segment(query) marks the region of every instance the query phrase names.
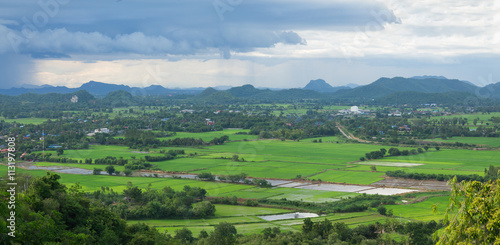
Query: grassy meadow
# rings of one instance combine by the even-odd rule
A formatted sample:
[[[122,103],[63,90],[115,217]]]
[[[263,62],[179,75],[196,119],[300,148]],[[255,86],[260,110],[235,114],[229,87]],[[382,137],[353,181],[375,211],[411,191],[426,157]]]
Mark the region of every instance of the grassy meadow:
[[[368,185],[382,180],[385,172],[400,170],[416,173],[454,174],[465,175],[477,174],[482,176],[486,167],[498,165],[498,151],[478,151],[459,149],[442,149],[438,151],[432,148],[427,152],[420,154],[408,156],[388,157],[371,161],[358,161],[366,153],[384,148],[388,149],[391,147],[363,144],[354,144],[336,143],[335,138],[325,137],[323,143],[312,143],[312,140],[299,142],[293,141],[267,140],[229,142],[225,144],[198,148],[174,147],[150,149],[148,153],[130,149],[125,146],[110,146],[92,145],[88,150],[66,150],[62,156],[79,160],[87,158],[104,158],[108,156],[122,157],[126,159],[137,158],[142,158],[146,155],[162,155],[159,150],[185,149],[186,154],[197,154],[191,157],[185,155],[169,161],[154,162],[154,167],[166,172],[191,173],[196,174],[207,172],[217,175],[232,175],[245,173],[250,177],[274,179],[294,179],[298,177],[340,183]],[[79,167],[85,169],[93,169],[97,165],[53,163],[38,163],[39,166],[56,166]],[[239,161],[231,161],[232,155],[238,155]],[[123,166],[117,166],[117,171],[123,171]],[[371,164],[376,166],[375,172],[370,168]],[[403,166],[408,163],[413,165]]]
[[[41,124],[49,119],[45,118],[23,118],[9,119],[4,117],[0,117],[0,121],[4,121],[10,123],[11,123],[15,122],[21,124],[32,124],[36,125]],[[52,120],[54,120],[53,118]]]
[[[206,142],[210,141],[214,138],[219,138],[225,135],[227,135],[228,136],[230,141],[238,141],[246,139],[249,140],[258,139],[258,135],[240,134],[237,133],[248,133],[249,131],[250,130],[229,129],[225,129],[221,131],[213,131],[201,133],[179,132],[178,132],[174,135],[169,137],[159,138],[161,140],[165,140],[177,138],[190,138],[201,139]]]

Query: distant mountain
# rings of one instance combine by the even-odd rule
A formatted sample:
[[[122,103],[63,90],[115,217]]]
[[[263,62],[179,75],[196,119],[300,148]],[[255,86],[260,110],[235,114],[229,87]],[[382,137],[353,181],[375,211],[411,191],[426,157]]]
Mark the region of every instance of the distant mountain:
[[[412,79],[420,79],[418,80],[427,79],[442,79],[446,80],[449,79],[443,76],[433,76],[425,75],[423,76],[414,76],[409,78]]]
[[[454,101],[448,96],[454,96],[452,92],[459,92],[484,98],[500,99],[500,83],[492,84],[482,88],[476,86],[468,82],[455,79],[450,79],[440,76],[422,76],[410,78],[395,77],[391,78],[381,78],[370,84],[362,86],[351,84],[347,86],[333,87],[322,79],[312,80],[302,89],[283,89],[279,90],[263,88],[256,88],[249,84],[221,91],[214,88],[169,89],[159,85],[154,85],[144,88],[132,87],[125,85],[117,85],[91,81],[78,88],[69,88],[62,86],[56,87],[48,85],[38,86],[25,86],[21,88],[16,88],[0,90],[0,95],[21,96],[22,100],[36,102],[52,97],[57,100],[66,101],[79,91],[87,91],[89,95],[81,94],[88,100],[93,100],[97,97],[102,98],[105,102],[113,104],[112,100],[117,99],[116,103],[127,104],[126,100],[131,99],[134,95],[147,96],[151,95],[162,96],[185,94],[183,98],[203,103],[234,103],[239,101],[270,102],[284,101],[291,102],[299,100],[356,101],[370,101],[389,102],[393,99],[404,98],[427,103],[439,103],[439,101]],[[449,93],[442,98],[438,98],[441,93]],[[47,97],[36,96],[40,94],[51,94]],[[464,94],[456,94],[460,99]],[[134,100],[130,104],[137,104]],[[397,101],[388,104],[400,103]],[[62,93],[66,96],[58,96]]]
[[[137,102],[133,95],[126,91],[122,90],[117,90],[119,91],[113,91],[107,94],[105,98],[104,97],[103,102],[111,105],[115,107],[121,107],[132,106],[137,104]]]
[[[358,100],[368,100],[380,98],[396,92],[402,92],[409,91],[425,93],[436,93],[453,92],[451,91],[474,93],[478,87],[475,86],[456,79],[451,80],[449,79],[433,78],[419,79],[396,77],[392,78],[381,78],[370,84],[349,90],[344,90],[338,91],[335,95],[336,97],[353,99]]]
[[[408,91],[403,92],[396,92],[373,101],[375,104],[394,105],[399,105],[408,104],[412,105],[429,104],[462,105],[468,102],[472,98],[476,101],[481,101],[479,97],[467,92],[455,92],[433,93],[427,93]]]
[[[500,99],[500,82],[494,84],[490,84],[478,90],[477,94],[481,97],[497,99]]]
[[[85,104],[95,100],[95,97],[86,91],[83,90],[72,93],[55,93],[41,94],[27,93],[20,95],[14,96],[4,95],[0,95],[0,103],[13,103],[28,105],[31,103],[36,104],[63,104],[72,102],[76,104]],[[73,97],[75,99],[72,101]]]
[[[108,93],[116,91],[121,90],[129,92],[131,91],[131,87],[124,85],[120,85],[103,83],[99,82],[91,81],[89,82],[84,84],[78,89],[88,91],[88,92],[97,96],[106,96]]]
[[[434,79],[451,80],[443,76],[433,76],[425,75],[423,76],[414,76],[410,78],[413,79]],[[461,81],[470,85],[476,86],[474,84],[468,81],[464,80],[459,80]]]
[[[213,94],[218,92],[217,90],[211,87],[207,88],[203,91],[197,95],[195,96],[198,98],[205,98],[212,95]]]
[[[168,89],[158,85],[152,85],[146,88],[132,87],[125,85],[120,85],[103,83],[101,82],[91,81],[82,85],[78,88],[68,88],[64,86],[60,86],[56,87],[49,85],[35,86],[37,85],[24,85],[20,88],[0,89],[0,94],[15,96],[28,93],[38,94],[59,93],[64,94],[73,93],[81,90],[85,90],[95,96],[103,97],[112,92],[121,90],[132,94],[133,95],[139,95],[143,96],[152,95],[195,94],[199,93],[203,90],[202,88],[182,89]]]
[[[44,85],[42,86],[29,86],[18,88],[4,89],[0,89],[0,94],[6,95],[15,96],[28,93],[38,94],[59,93],[64,94],[68,93],[72,93],[78,91],[77,89],[72,89],[62,86],[55,87],[53,86],[48,85]]]
[[[254,96],[256,95],[264,92],[268,90],[260,90],[255,88],[254,86],[248,84],[240,87],[236,87],[230,88],[231,89],[225,91],[229,92],[232,95],[236,97],[247,97]]]
[[[348,83],[350,84],[345,85],[346,87],[355,88],[360,86],[360,85],[352,83]]]
[[[267,89],[258,89],[250,85],[245,85],[238,87],[233,87],[224,91],[218,91],[212,88],[208,88],[193,98],[193,100],[202,103],[221,104],[234,103],[243,101],[262,102],[291,101],[307,99],[316,99],[325,98],[324,94],[312,90],[294,89],[273,90]]]
[[[350,89],[350,87],[346,86],[333,87],[324,80],[322,79],[318,79],[316,80],[312,80],[302,89],[307,90],[311,90],[316,91],[322,93],[333,93],[339,90],[344,89]]]

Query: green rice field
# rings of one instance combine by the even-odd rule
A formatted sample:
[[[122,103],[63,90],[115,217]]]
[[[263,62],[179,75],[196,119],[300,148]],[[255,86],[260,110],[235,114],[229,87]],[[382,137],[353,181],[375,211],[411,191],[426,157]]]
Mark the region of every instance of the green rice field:
[[[24,124],[32,124],[36,125],[41,124],[49,119],[45,118],[22,118],[12,119],[8,119],[4,117],[0,117],[0,121],[4,121],[10,123],[17,122],[15,123]]]
[[[498,165],[498,151],[478,151],[459,149],[442,149],[438,152],[432,148],[427,152],[420,154],[408,156],[388,157],[374,161],[359,162],[359,158],[368,152],[387,147],[364,144],[355,144],[335,143],[333,138],[330,143],[313,143],[309,141],[291,141],[269,140],[230,142],[223,145],[218,145],[200,148],[192,148],[180,147],[186,150],[186,154],[197,153],[194,157],[181,156],[173,160],[152,163],[159,169],[168,172],[195,173],[210,172],[216,175],[231,175],[246,173],[249,177],[279,179],[294,179],[299,175],[306,178],[331,182],[340,183],[368,185],[383,179],[383,173],[390,171],[403,170],[407,172],[420,173],[451,174],[469,175],[476,174],[482,176],[486,167]],[[124,146],[98,146],[92,145],[90,149],[82,150],[66,150],[62,156],[79,160],[87,158],[104,158],[110,155],[127,159],[134,157],[138,159],[148,155],[160,155],[159,150],[180,149],[175,147],[156,149],[150,149],[148,153],[130,149]],[[77,164],[57,164],[43,163],[39,166],[62,166],[79,167],[85,169],[93,169],[95,165]],[[231,161],[232,155],[238,155],[240,161]],[[370,170],[370,165],[376,165],[376,171]],[[118,167],[118,171],[123,171],[122,167]]]
[[[258,135],[240,134],[236,134],[239,133],[248,133],[249,131],[250,130],[226,129],[225,130],[219,131],[215,131],[200,133],[178,132],[177,131],[175,135],[168,137],[160,138],[158,139],[165,140],[177,138],[190,138],[201,139],[206,142],[211,140],[214,138],[219,138],[225,135],[227,135],[228,136],[230,141],[238,141],[246,139],[249,140],[258,139]]]
[[[207,172],[217,175],[228,175],[245,173],[250,177],[274,179],[294,179],[299,176],[307,180],[363,185],[369,185],[384,179],[384,172],[399,170],[416,173],[453,174],[468,175],[475,174],[483,176],[485,168],[490,165],[499,166],[497,150],[477,151],[462,149],[442,149],[438,151],[433,148],[424,153],[410,156],[386,157],[382,159],[366,161],[358,161],[366,153],[384,148],[389,150],[390,146],[348,143],[344,143],[336,137],[323,137],[298,141],[264,140],[242,140],[250,135],[234,135],[241,130],[223,130],[225,131],[193,134],[179,133],[174,137],[192,137],[207,140],[232,132],[234,142],[228,142],[223,145],[208,146],[195,148],[183,147],[167,147],[152,149],[142,152],[122,146],[91,145],[90,149],[82,150],[65,150],[62,156],[78,160],[102,158],[109,156],[140,159],[147,155],[161,156],[160,150],[183,149],[187,152],[174,160],[154,162],[155,167],[166,172],[179,172],[195,174]],[[209,197],[236,197],[246,199],[273,199],[323,203],[363,195],[358,193],[339,192],[281,187],[263,188],[249,185],[184,179],[98,175],[60,174],[60,182],[68,186],[79,183],[85,191],[90,192],[105,187],[109,187],[118,192],[122,192],[129,182],[141,188],[161,189],[168,186],[180,191],[186,185],[205,188]],[[278,227],[283,231],[300,231],[303,219],[266,221],[256,216],[267,214],[285,213],[294,211],[277,208],[217,205],[216,216],[208,219],[174,220],[143,220],[127,221],[131,223],[142,222],[153,226],[162,232],[174,234],[176,230],[186,227],[192,231],[195,236],[202,230],[210,232],[217,223],[224,221],[234,224],[240,234],[251,234],[260,233],[265,227]],[[448,202],[448,194],[419,192],[415,198],[401,196],[395,205],[384,205],[388,210],[392,209],[396,219],[426,221],[442,219]],[[344,222],[352,227],[359,225],[385,221],[388,217],[377,214],[376,209],[369,208],[366,212],[333,214],[312,219],[316,221],[326,218],[334,222]],[[38,162],[35,166],[46,167],[55,166],[87,169],[92,170],[95,166],[104,169],[104,165],[73,164]],[[26,170],[18,168],[17,174],[29,173],[36,176],[43,176],[47,172],[42,170]],[[494,138],[489,141],[482,141],[494,146],[500,145]],[[7,169],[3,164],[0,168],[0,175],[6,174]],[[437,213],[433,215],[431,207],[437,204]],[[232,161],[233,155],[238,155],[240,161]],[[123,166],[114,166],[119,171],[124,171]],[[323,143],[312,143],[321,138]],[[401,150],[415,148],[397,147]],[[377,170],[370,169],[373,164]],[[463,140],[472,140],[475,138],[467,138]],[[452,138],[452,142],[459,138]]]

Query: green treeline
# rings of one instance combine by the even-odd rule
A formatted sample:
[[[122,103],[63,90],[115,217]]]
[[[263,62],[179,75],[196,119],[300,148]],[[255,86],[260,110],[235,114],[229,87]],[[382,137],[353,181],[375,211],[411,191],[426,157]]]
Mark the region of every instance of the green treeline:
[[[480,176],[476,174],[470,175],[464,175],[442,174],[436,174],[414,173],[409,173],[401,170],[391,171],[386,171],[386,175],[390,177],[396,177],[408,179],[423,180],[429,180],[448,181],[456,177],[459,182],[464,181],[472,181],[487,182],[487,181],[496,179],[500,176],[498,175],[500,168],[500,166],[495,167],[490,165],[489,169],[485,169],[485,176]]]
[[[410,116],[404,117],[388,117],[384,114],[378,112],[376,118],[362,117],[352,117],[341,121],[342,125],[348,127],[348,130],[356,135],[360,135],[368,139],[375,137],[385,138],[387,142],[396,143],[400,143],[407,137],[411,137],[417,139],[439,138],[462,137],[498,137],[498,126],[478,125],[476,130],[470,130],[470,125],[476,125],[478,120],[468,121],[467,118],[458,117],[434,119],[426,117],[415,119]]]

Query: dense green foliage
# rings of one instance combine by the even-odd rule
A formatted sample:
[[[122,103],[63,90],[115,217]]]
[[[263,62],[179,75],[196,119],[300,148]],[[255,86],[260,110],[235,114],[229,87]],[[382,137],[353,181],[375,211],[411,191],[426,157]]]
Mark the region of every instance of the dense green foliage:
[[[59,176],[48,172],[46,176],[33,180],[29,188],[24,192],[17,195],[15,211],[15,237],[8,236],[6,221],[10,216],[7,211],[7,196],[5,183],[1,181],[0,216],[0,243],[7,244],[11,242],[19,244],[168,244],[169,239],[154,229],[144,225],[127,225],[125,221],[102,205],[86,197],[77,185],[68,188],[58,182]]]
[[[386,175],[390,177],[395,177],[408,179],[425,180],[429,180],[448,181],[456,177],[460,181],[474,181],[485,182],[489,180],[496,179],[496,176],[480,176],[476,174],[472,175],[461,175],[439,174],[435,174],[415,173],[407,172],[400,170],[394,171],[386,171]]]
[[[106,192],[106,188],[93,192],[91,196],[96,200],[100,200],[104,205],[124,219],[154,219],[177,218],[201,218],[213,216],[215,212],[215,207],[210,202],[204,201],[206,190],[196,187],[184,186],[183,191],[176,191],[169,187],[166,187],[161,190],[156,190],[149,188],[143,190],[130,184],[123,192],[123,196],[111,190]]]
[[[446,220],[450,222],[441,236],[438,244],[500,244],[500,180],[490,181],[482,183],[476,181],[460,182],[455,178],[450,182],[453,188],[449,206],[447,210]],[[451,211],[458,210],[456,214]]]

